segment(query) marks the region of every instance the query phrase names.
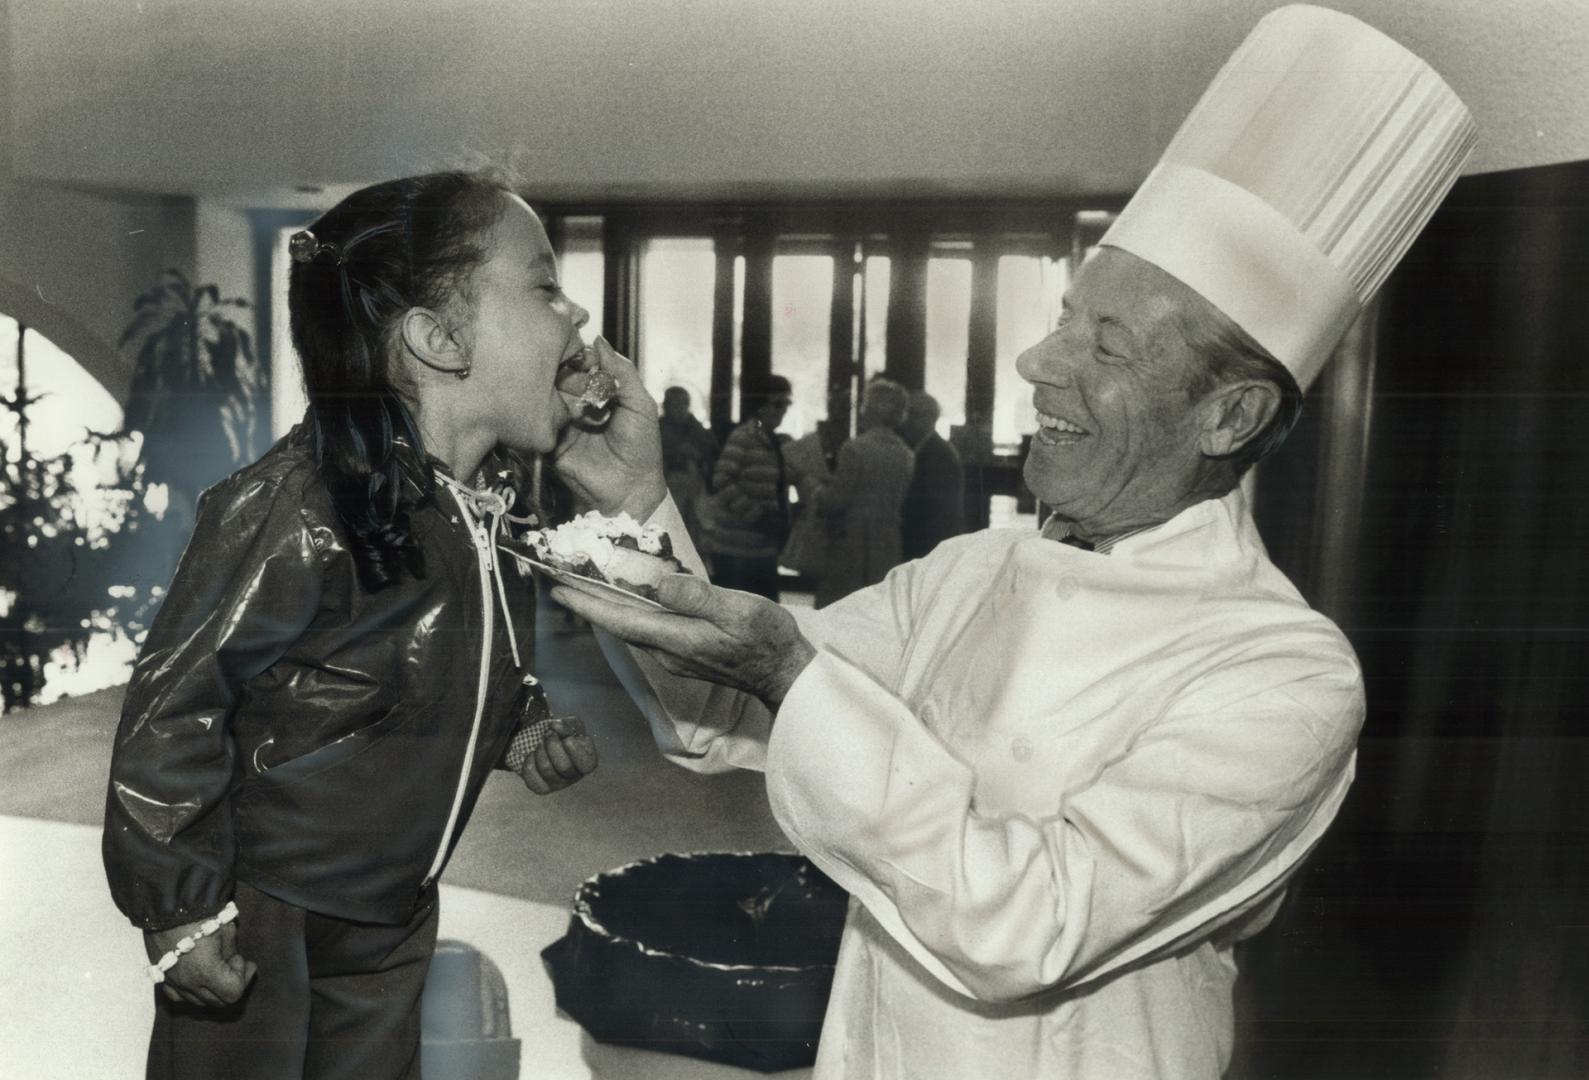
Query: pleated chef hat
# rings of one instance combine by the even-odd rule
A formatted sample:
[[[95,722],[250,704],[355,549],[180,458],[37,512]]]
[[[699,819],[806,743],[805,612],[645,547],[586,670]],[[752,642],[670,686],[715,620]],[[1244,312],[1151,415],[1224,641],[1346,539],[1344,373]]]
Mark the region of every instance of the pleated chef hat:
[[[1282,6],[1263,18],[1218,73],[1149,175],[1102,240],[1155,264],[1204,296],[1280,360],[1305,389],[1342,335],[1405,252],[1458,176],[1477,139],[1470,112],[1434,70],[1395,41],[1352,17],[1311,5]]]

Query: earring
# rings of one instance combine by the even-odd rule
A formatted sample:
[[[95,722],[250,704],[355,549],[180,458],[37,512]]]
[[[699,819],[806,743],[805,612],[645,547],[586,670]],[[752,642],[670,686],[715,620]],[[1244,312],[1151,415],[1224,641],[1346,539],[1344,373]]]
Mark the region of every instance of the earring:
[[[470,374],[472,365],[466,364],[453,370],[453,373],[458,380],[462,381],[468,378]]]

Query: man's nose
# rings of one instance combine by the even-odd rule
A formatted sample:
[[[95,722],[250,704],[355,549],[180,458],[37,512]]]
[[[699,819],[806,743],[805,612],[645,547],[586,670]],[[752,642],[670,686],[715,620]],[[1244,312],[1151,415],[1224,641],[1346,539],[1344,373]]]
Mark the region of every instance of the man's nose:
[[[1028,382],[1054,382],[1062,378],[1070,367],[1075,346],[1064,328],[1060,328],[1024,351],[1017,358],[1016,365],[1017,373]]]

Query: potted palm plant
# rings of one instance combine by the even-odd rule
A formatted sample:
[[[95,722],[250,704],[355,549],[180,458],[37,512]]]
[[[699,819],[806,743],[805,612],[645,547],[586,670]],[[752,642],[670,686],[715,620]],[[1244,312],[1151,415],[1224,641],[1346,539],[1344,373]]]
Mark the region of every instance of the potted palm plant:
[[[256,456],[261,394],[267,377],[254,356],[251,335],[236,316],[250,305],[241,298],[222,298],[216,285],[194,286],[179,270],[167,269],[159,283],[136,298],[134,317],[121,338],[121,346],[132,354],[136,366],[125,410],[125,426],[143,433],[143,477],[146,485],[166,485],[173,501],[190,502],[204,488]]]

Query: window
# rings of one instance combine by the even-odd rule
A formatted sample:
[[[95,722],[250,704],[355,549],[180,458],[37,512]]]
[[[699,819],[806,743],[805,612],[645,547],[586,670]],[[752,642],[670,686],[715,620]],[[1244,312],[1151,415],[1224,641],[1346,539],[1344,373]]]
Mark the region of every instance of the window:
[[[690,392],[693,412],[702,417],[709,398],[712,364],[712,309],[716,263],[714,244],[710,238],[655,238],[645,244],[641,258],[639,366],[646,389],[660,402],[666,387],[678,385]]]
[[[891,277],[891,262],[888,256],[871,255],[864,258],[862,280],[862,327],[861,350],[859,357],[863,381],[885,370],[887,358],[886,337],[889,292]]]
[[[587,342],[600,334],[604,315],[604,280],[605,262],[602,245],[602,217],[571,216],[562,219],[563,241],[558,256],[560,281],[565,295],[589,312],[589,322],[582,333]]]
[[[1017,374],[1015,363],[1020,353],[1046,336],[1055,326],[1063,293],[1068,284],[1069,258],[1053,259],[1047,256],[1007,255],[998,259],[998,288],[996,304],[996,351],[993,426],[992,437],[995,451],[1012,452],[1024,437],[1035,430],[1036,418],[1031,399],[1031,386]]]
[[[747,270],[745,256],[735,256],[733,267],[732,342],[732,376],[730,414],[736,424],[740,419],[740,386],[743,367],[743,337]]]
[[[290,237],[304,227],[299,223],[277,229],[271,261],[271,342],[270,347],[271,427],[272,440],[280,438],[303,419],[308,406],[298,356],[292,342],[288,298],[291,259],[288,248]]]
[[[1118,216],[1115,212],[1099,210],[1081,210],[1075,214],[1075,225],[1072,236],[1072,260],[1075,265],[1083,264],[1097,252],[1101,239]]]
[[[813,254],[778,254],[772,261],[772,371],[791,380],[793,403],[780,430],[796,438],[814,429],[817,421],[826,418],[831,320],[835,272],[833,256]]]
[[[89,434],[108,434],[121,428],[124,413],[112,395],[71,357],[38,332],[0,314],[0,397],[9,407],[0,410],[0,464],[5,474],[0,486],[0,513],[9,535],[14,528],[23,532],[29,549],[67,541],[54,523],[63,516],[73,522],[78,535],[70,539],[73,548],[103,548],[122,524],[125,494],[111,489],[120,471],[135,462],[141,441],[96,446]],[[59,648],[42,665],[40,686],[30,701],[40,704],[126,682],[137,648],[108,617],[97,612],[91,616],[93,630],[81,661]],[[63,457],[67,460],[64,476],[72,492],[68,503],[57,506],[55,519],[17,520],[16,505],[22,463]],[[10,612],[21,595],[0,585],[0,617]],[[99,603],[110,608],[118,594],[114,590]],[[63,582],[51,579],[46,588],[58,590]],[[68,563],[76,557],[64,550],[61,555]],[[24,394],[29,403],[18,404]]]
[[[969,257],[948,257],[935,255],[928,260],[926,292],[926,327],[925,390],[938,401],[942,411],[938,426],[939,434],[947,438],[952,427],[966,424],[965,414],[971,304],[972,263]]]

